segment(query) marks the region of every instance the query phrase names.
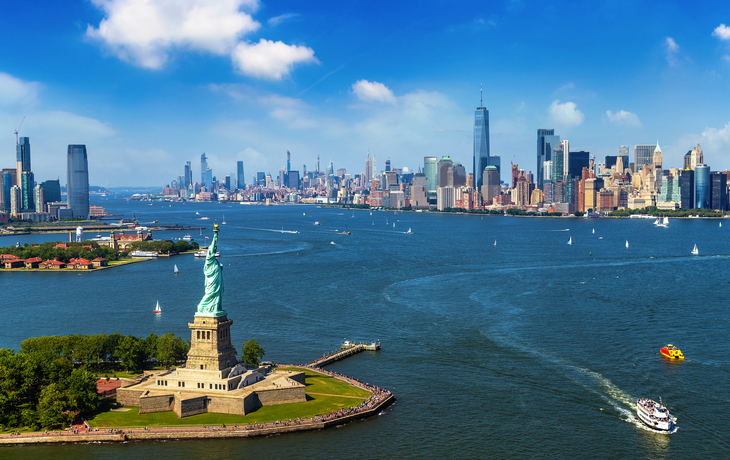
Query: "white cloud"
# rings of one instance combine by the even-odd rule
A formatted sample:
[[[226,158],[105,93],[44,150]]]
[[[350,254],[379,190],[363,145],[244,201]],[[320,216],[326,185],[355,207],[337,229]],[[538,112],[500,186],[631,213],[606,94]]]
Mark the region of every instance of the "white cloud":
[[[672,37],[666,37],[665,40],[664,46],[666,54],[666,59],[669,64],[673,66],[677,64],[677,54],[679,50],[679,46]]]
[[[561,91],[570,89],[574,89],[574,83],[572,82],[569,83],[564,85],[557,90],[558,92]]]
[[[607,110],[606,113],[607,118],[613,123],[620,125],[625,125],[637,127],[641,127],[642,123],[640,122],[639,117],[635,114],[627,111],[621,110],[615,113],[614,114],[611,110]]]
[[[19,79],[8,74],[0,72],[0,106],[30,106],[35,105],[41,85],[36,82],[29,82]]]
[[[706,128],[701,135],[703,140],[700,142],[702,143],[711,149],[717,151],[714,153],[721,153],[716,150],[727,150],[730,146],[730,121],[722,129],[711,128]]]
[[[712,35],[717,37],[722,40],[730,40],[730,27],[729,27],[724,24],[722,24],[716,28],[713,32]]]
[[[360,100],[368,102],[373,101],[394,104],[396,101],[396,97],[390,89],[382,83],[374,81],[370,82],[366,80],[360,80],[352,85],[352,91]]]
[[[29,116],[27,121],[32,123],[39,127],[39,132],[55,137],[60,136],[67,140],[66,144],[77,143],[84,143],[90,140],[94,140],[105,137],[113,136],[117,132],[107,124],[91,118],[64,111],[47,111],[33,114]]]
[[[105,17],[100,23],[98,28],[88,25],[86,35],[102,42],[119,58],[139,66],[154,69],[160,69],[167,60],[171,51],[178,48],[205,51],[221,55],[229,53],[244,34],[258,30],[260,24],[247,13],[240,10],[245,9],[254,12],[258,6],[258,1],[254,0],[92,0],[92,3],[105,13]]]
[[[730,62],[730,55],[726,55],[728,54],[725,55],[721,58],[726,61]]]
[[[240,72],[253,77],[279,80],[290,73],[294,64],[320,63],[314,55],[314,51],[306,46],[288,45],[280,41],[271,41],[262,38],[258,43],[241,42],[236,46],[232,54],[233,63]]]
[[[577,105],[573,102],[566,102],[561,104],[556,98],[548,108],[548,115],[552,122],[563,127],[567,127],[578,126],[583,123],[585,117],[581,111],[577,109]]]
[[[273,17],[267,20],[267,24],[272,27],[278,26],[280,24],[290,19],[300,16],[298,13],[288,13]]]

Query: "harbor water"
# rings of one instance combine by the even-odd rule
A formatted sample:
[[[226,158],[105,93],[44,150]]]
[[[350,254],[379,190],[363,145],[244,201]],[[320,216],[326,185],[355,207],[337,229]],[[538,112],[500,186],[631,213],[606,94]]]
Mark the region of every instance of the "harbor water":
[[[717,219],[671,219],[668,228],[656,227],[650,219],[532,218],[357,210],[308,206],[252,206],[212,203],[150,203],[98,198],[94,202],[129,219],[134,211],[142,226],[153,222],[207,227],[190,234],[204,246],[215,222],[221,223],[219,248],[224,269],[224,307],[233,321],[232,340],[240,353],[242,343],[254,337],[267,352],[264,358],[283,363],[307,363],[338,347],[343,339],[381,341],[382,351],[361,353],[327,367],[393,391],[399,401],[377,417],[328,430],[255,439],[9,447],[0,449],[1,458],[107,459],[138,458],[172,459],[288,457],[421,458],[730,458],[730,396],[730,310],[728,304],[730,265],[730,226],[719,227]],[[89,273],[1,273],[0,348],[16,348],[27,336],[118,333],[139,335],[174,333],[189,339],[188,324],[204,291],[201,259],[182,254]],[[671,436],[644,430],[634,411],[636,398],[662,399],[677,419],[679,430]],[[69,239],[64,235],[36,235],[25,237],[0,237],[0,246]],[[659,349],[669,343],[679,346],[687,359],[675,363],[660,356]],[[178,239],[187,231],[152,232],[159,239]],[[158,300],[163,314],[151,313]],[[696,243],[700,255],[689,253]]]

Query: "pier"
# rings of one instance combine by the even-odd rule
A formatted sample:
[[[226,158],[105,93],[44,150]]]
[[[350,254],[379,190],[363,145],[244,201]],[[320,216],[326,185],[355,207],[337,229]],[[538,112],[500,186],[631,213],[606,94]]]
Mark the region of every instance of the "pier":
[[[308,364],[310,366],[314,366],[321,367],[346,358],[361,352],[364,351],[376,351],[381,349],[380,342],[373,342],[369,343],[365,342],[356,343],[352,341],[346,340],[341,344],[340,350],[329,353],[327,353],[320,358]]]

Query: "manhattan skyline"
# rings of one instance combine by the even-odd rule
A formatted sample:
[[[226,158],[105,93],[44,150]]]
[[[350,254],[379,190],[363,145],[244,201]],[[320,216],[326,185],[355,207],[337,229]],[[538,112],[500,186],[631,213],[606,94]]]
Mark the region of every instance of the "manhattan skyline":
[[[389,158],[393,166],[417,170],[425,156],[448,156],[467,165],[473,157],[474,110],[479,106],[479,86],[484,84],[484,104],[490,115],[490,154],[502,157],[502,180],[506,180],[505,164],[511,160],[535,174],[535,130],[552,129],[573,146],[599,158],[619,153],[619,146],[661,143],[665,163],[681,165],[683,155],[699,141],[715,170],[730,168],[730,117],[724,109],[730,98],[726,89],[730,65],[730,7],[718,2],[699,5],[601,2],[586,6],[557,2],[536,7],[517,1],[417,7],[378,2],[301,4],[229,0],[191,14],[199,0],[168,3],[130,0],[93,1],[64,4],[7,5],[0,32],[9,44],[0,60],[0,144],[5,145],[3,167],[12,167],[15,150],[14,130],[26,116],[19,134],[33,145],[33,169],[37,178],[55,178],[65,170],[67,145],[86,144],[89,150],[89,180],[95,185],[159,185],[178,175],[185,162],[193,160],[204,152],[217,178],[235,171],[241,160],[249,179],[257,171],[276,173],[285,166],[287,150],[292,152],[292,170],[313,169],[318,155],[354,175],[363,171],[368,152],[379,157],[378,168]]]

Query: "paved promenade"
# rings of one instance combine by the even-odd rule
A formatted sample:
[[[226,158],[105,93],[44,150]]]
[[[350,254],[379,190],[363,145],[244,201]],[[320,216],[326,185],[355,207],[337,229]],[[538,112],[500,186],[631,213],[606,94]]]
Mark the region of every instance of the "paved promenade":
[[[339,379],[366,390],[371,393],[370,397],[361,402],[358,406],[353,406],[329,413],[315,416],[311,418],[286,420],[263,424],[203,426],[193,427],[162,427],[123,429],[90,428],[87,424],[77,425],[66,431],[38,432],[0,435],[0,445],[50,443],[121,442],[135,440],[184,439],[213,438],[252,437],[292,432],[322,429],[375,415],[395,401],[390,391],[364,383],[347,376],[312,366],[290,365],[278,365],[282,367],[303,368]]]

